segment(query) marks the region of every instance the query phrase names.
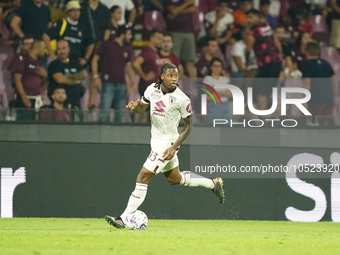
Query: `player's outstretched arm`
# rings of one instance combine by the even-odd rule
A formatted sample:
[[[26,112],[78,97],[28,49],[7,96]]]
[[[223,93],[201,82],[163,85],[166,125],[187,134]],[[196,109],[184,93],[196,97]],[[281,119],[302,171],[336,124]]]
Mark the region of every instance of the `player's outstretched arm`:
[[[174,157],[176,150],[183,142],[189,135],[192,129],[191,120],[190,116],[186,118],[183,118],[184,123],[184,127],[181,132],[178,138],[172,146],[165,150],[162,156],[163,159],[166,160],[170,160]]]
[[[126,108],[131,109],[133,112],[138,113],[143,113],[147,108],[149,104],[147,104],[143,103],[139,98],[137,101],[129,101],[129,102],[126,106]]]

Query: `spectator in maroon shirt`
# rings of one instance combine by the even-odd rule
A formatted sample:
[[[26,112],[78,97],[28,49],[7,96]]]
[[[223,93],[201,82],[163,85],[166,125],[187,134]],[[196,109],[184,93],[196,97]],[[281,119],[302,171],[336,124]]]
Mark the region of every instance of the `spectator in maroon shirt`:
[[[112,41],[108,40],[102,43],[93,58],[92,63],[93,77],[92,77],[95,87],[100,88],[102,83],[101,109],[100,122],[107,122],[109,119],[109,111],[112,104],[115,110],[114,122],[121,122],[122,120],[126,94],[129,94],[133,91],[137,93],[137,87],[134,83],[134,72],[132,68],[132,56],[129,44],[132,37],[132,30],[123,25],[118,27],[116,40]],[[128,89],[125,80],[125,65],[127,68],[127,72],[131,81]],[[100,59],[102,68],[101,73],[101,79],[99,79],[98,70],[98,62]]]
[[[21,39],[21,52],[18,53],[14,55],[9,66],[9,70],[11,74],[11,82],[13,87],[15,87],[14,80],[14,64],[16,63],[25,57],[30,51],[32,47],[34,40],[32,36],[26,36]]]
[[[45,55],[46,47],[44,42],[37,40],[33,44],[31,50],[24,58],[20,59],[13,65],[14,75],[15,88],[17,95],[15,103],[15,108],[39,108],[42,104],[42,95],[44,90],[43,86],[43,81],[42,79],[47,77],[47,73],[41,65],[40,61],[38,59]],[[35,120],[35,111],[17,111],[17,120]]]
[[[181,62],[185,63],[185,70],[187,75],[191,78],[195,78],[195,68],[196,56],[194,28],[193,24],[192,13],[196,11],[195,4],[195,0],[163,0],[163,4],[165,11],[167,26],[167,31],[173,35],[174,41],[174,47],[172,51],[180,60]]]
[[[70,116],[64,109],[64,102],[66,101],[67,97],[66,92],[64,88],[60,86],[58,87],[59,86],[55,87],[52,95],[53,103],[52,105],[48,106],[44,106],[41,112],[40,113],[40,120],[43,121],[70,121]]]
[[[254,86],[254,94],[257,102],[258,110],[264,110],[268,108],[267,104],[270,100],[273,87],[277,86],[277,82],[282,66],[282,57],[276,42],[273,36],[273,32],[269,24],[260,23],[260,12],[254,9],[247,12],[247,17],[251,27],[246,44],[246,57],[249,61],[249,56],[252,49],[254,49],[256,59],[259,65],[256,78],[273,78],[271,79],[256,79]]]
[[[155,30],[151,32],[150,38],[150,42],[149,46],[145,46],[140,55],[134,60],[133,65],[134,70],[140,75],[140,79],[138,88],[140,96],[143,96],[146,89],[149,85],[158,81],[157,75],[160,71],[162,65],[161,60],[158,54],[158,49],[162,48],[163,38],[163,33]],[[147,122],[148,118],[148,113],[145,111],[140,118],[140,122]]]
[[[304,64],[307,60],[306,54],[305,49],[306,51],[306,45],[310,42],[316,42],[311,37],[310,33],[306,31],[302,31],[299,35],[293,48],[291,54],[292,55],[293,67],[294,71],[298,70],[301,72],[296,72],[297,74],[293,76],[300,77],[301,77],[301,74]]]
[[[110,40],[112,41],[116,38],[116,34],[118,27],[119,27],[118,22],[121,18],[122,14],[122,11],[120,7],[116,5],[115,4],[112,8],[111,6],[110,13],[111,17],[110,22]]]
[[[171,52],[172,49],[174,44],[173,43],[173,38],[171,34],[168,33],[163,35],[163,41],[161,49],[159,51],[159,56],[161,60],[162,65],[166,63],[171,63],[177,66],[179,71],[179,77],[182,77],[183,75],[183,68],[178,58],[173,54]]]
[[[202,54],[202,55],[199,60],[196,64],[197,72],[197,77],[199,78],[203,78],[208,74],[210,66],[210,62],[216,54],[218,50],[218,43],[216,39],[217,38],[211,37],[207,39],[207,44],[205,47],[205,54]]]

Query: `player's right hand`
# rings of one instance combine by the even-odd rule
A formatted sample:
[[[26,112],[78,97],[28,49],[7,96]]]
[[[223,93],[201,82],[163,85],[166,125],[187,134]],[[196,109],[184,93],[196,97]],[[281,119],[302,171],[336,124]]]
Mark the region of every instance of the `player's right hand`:
[[[31,103],[30,99],[26,98],[28,97],[23,97],[22,100],[25,106],[25,107],[30,108],[31,107]]]
[[[132,110],[136,107],[137,107],[140,101],[140,99],[136,100],[138,101],[132,101],[134,100],[129,101],[127,105],[126,104],[126,108],[128,108]]]

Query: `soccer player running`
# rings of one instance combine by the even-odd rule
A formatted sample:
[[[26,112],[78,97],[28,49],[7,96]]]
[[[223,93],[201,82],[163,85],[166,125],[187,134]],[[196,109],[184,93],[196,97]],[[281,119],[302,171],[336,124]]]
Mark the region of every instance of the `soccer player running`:
[[[195,187],[200,186],[212,190],[215,195],[219,198],[220,203],[224,203],[225,197],[223,187],[223,182],[221,178],[216,178],[213,180],[196,175],[194,179],[194,174],[189,171],[179,172],[179,163],[177,155],[179,147],[188,136],[191,130],[191,107],[190,100],[177,86],[179,75],[177,67],[170,63],[165,63],[161,68],[158,81],[148,86],[141,99],[134,101],[130,101],[126,107],[137,113],[143,113],[150,105],[151,133],[151,152],[137,176],[135,189],[130,196],[127,206],[124,212],[118,217],[105,216],[106,221],[116,228],[125,228],[126,222],[126,216],[137,209],[143,202],[146,196],[148,184],[153,177],[160,173],[164,175],[168,182],[172,185],[178,184],[189,187]],[[185,125],[179,135],[177,128],[182,116]]]

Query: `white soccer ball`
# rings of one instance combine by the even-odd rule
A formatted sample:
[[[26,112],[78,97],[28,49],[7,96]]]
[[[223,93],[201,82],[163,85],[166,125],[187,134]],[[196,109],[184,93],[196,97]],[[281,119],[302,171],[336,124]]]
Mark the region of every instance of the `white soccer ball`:
[[[143,229],[147,227],[148,221],[147,215],[143,212],[139,210],[136,210],[132,212],[126,217],[126,227],[131,230],[139,230]]]

